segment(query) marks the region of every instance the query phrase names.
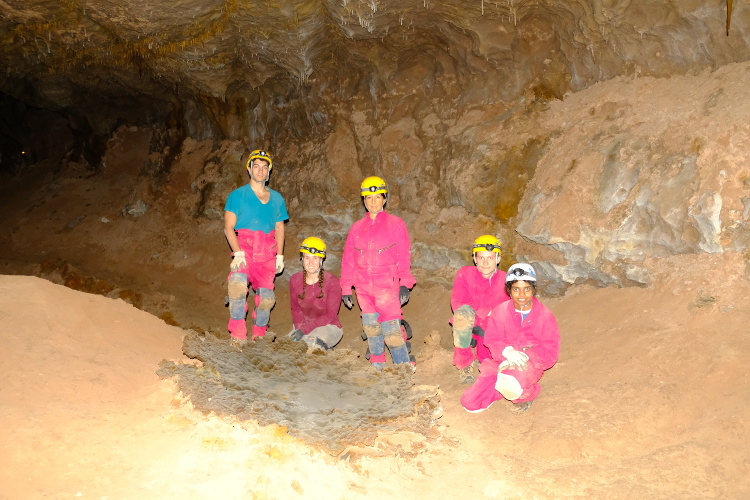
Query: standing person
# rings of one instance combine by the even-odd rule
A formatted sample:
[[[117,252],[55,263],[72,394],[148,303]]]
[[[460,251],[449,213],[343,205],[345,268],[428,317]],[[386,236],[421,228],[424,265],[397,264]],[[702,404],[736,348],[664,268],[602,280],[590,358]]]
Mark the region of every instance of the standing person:
[[[536,298],[536,275],[532,265],[519,263],[510,267],[506,276],[506,289],[512,300],[501,303],[491,311],[485,335],[484,342],[491,352],[491,357],[482,361],[476,382],[463,393],[461,403],[467,411],[474,413],[485,410],[497,400],[505,398],[514,403],[513,412],[525,412],[542,390],[538,383],[544,372],[556,363],[559,355],[559,332],[555,315]]]
[[[301,243],[300,251],[304,269],[290,277],[290,301],[293,323],[293,330],[289,336],[296,341],[303,340],[313,349],[331,349],[343,338],[343,330],[338,317],[342,296],[339,278],[323,269],[323,262],[326,256],[326,244],[318,237],[308,237]]]
[[[225,204],[224,232],[232,251],[233,258],[228,279],[228,289],[230,316],[228,327],[233,345],[240,348],[247,343],[247,328],[246,324],[248,284],[255,290],[252,333],[252,339],[265,336],[271,309],[275,305],[274,282],[275,275],[283,272],[284,222],[288,217],[285,202],[280,194],[266,186],[273,164],[270,156],[265,150],[255,150],[250,154],[246,165],[250,178],[249,183],[231,192]]]
[[[469,384],[475,382],[474,365],[476,359],[480,363],[491,355],[483,340],[489,313],[497,305],[510,299],[506,291],[505,281],[506,273],[498,270],[501,253],[500,241],[496,237],[489,235],[482,235],[475,240],[472,249],[475,266],[464,266],[456,274],[451,295],[451,306],[454,313],[452,320],[454,344],[453,364],[458,369],[460,383]],[[475,346],[475,352],[471,349]]]
[[[368,213],[364,218],[354,223],[349,231],[343,253],[341,271],[341,285],[344,304],[351,310],[353,306],[353,288],[356,288],[357,300],[362,313],[363,328],[367,337],[370,353],[370,361],[377,370],[383,369],[386,361],[385,346],[389,349],[394,364],[410,363],[411,359],[401,327],[402,312],[400,307],[408,301],[410,292],[416,281],[410,271],[411,257],[409,233],[402,219],[383,211],[387,201],[388,187],[382,178],[373,176],[365,179],[361,185],[361,195]]]

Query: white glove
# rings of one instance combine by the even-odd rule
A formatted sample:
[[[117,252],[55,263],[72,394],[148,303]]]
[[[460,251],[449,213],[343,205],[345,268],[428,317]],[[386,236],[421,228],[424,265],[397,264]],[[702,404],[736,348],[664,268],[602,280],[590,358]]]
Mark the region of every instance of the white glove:
[[[246,265],[245,255],[245,251],[232,252],[234,257],[230,265],[230,270],[236,272],[241,268]]]
[[[509,347],[504,348],[502,352],[503,355],[511,366],[519,370],[525,370],[529,357],[524,353],[516,350],[511,346],[507,346]]]
[[[284,269],[284,259],[283,255],[277,255],[276,258],[276,274],[280,274]]]

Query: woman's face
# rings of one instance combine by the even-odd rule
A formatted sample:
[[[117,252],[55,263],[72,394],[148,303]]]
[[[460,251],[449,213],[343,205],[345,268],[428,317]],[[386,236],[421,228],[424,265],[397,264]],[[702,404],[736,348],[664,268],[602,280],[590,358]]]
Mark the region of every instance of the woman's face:
[[[303,266],[305,270],[308,274],[316,274],[319,272],[322,260],[321,257],[312,255],[307,253],[303,253],[302,262],[303,260]]]
[[[385,203],[385,198],[382,193],[378,193],[365,196],[364,202],[367,209],[371,214],[376,214],[382,211],[383,207]]]
[[[514,305],[517,310],[527,310],[530,308],[534,294],[534,290],[531,284],[525,281],[516,281],[511,286],[510,293],[511,291],[511,298],[514,303]]]

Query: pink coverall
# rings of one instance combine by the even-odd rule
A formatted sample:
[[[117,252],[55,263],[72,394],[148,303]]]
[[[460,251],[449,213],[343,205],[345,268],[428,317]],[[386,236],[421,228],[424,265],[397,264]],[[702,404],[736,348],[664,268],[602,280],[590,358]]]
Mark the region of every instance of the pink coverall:
[[[342,294],[349,295],[353,286],[357,291],[357,298],[363,313],[379,312],[379,322],[402,318],[401,307],[398,295],[401,284],[411,289],[416,282],[410,271],[411,258],[410,240],[405,223],[399,217],[380,211],[373,220],[368,215],[353,224],[348,234],[342,258],[341,271],[341,280]]]
[[[402,285],[412,289],[416,281],[410,270],[411,261],[410,240],[406,226],[401,218],[381,211],[373,219],[368,215],[353,224],[348,234],[343,253],[341,268],[341,286],[343,295],[351,294],[352,287],[356,288],[357,300],[363,315],[378,313],[377,323],[402,319],[401,304],[399,298],[399,287]],[[371,355],[371,363],[385,362],[385,354]]]
[[[478,326],[486,330],[488,316],[491,310],[499,304],[510,299],[505,290],[505,283],[506,273],[498,270],[489,278],[485,278],[475,266],[464,266],[456,274],[451,295],[451,306],[454,313],[463,305],[468,305],[475,311],[476,317],[474,326]],[[453,364],[460,369],[469,365],[477,358],[480,363],[486,358],[490,357],[490,352],[487,348],[482,338],[477,335],[471,335],[476,341],[476,357],[471,348],[454,347]]]
[[[521,326],[521,314],[516,312],[513,300],[505,301],[493,309],[489,315],[484,342],[492,356],[482,361],[479,368],[480,373],[474,384],[465,391],[461,398],[461,403],[467,410],[474,411],[486,408],[495,401],[504,398],[495,388],[499,365],[507,359],[501,353],[506,346],[512,346],[517,350],[525,353],[529,358],[526,371],[507,369],[502,372],[516,378],[523,389],[523,394],[512,402],[519,403],[534,400],[542,390],[538,383],[544,371],[552,367],[558,359],[560,338],[556,319],[549,309],[534,297],[531,311]]]

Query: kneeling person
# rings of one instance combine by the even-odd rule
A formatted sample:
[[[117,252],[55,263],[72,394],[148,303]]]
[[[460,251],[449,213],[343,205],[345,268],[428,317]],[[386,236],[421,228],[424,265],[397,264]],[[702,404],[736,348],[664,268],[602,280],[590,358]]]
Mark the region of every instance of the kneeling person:
[[[451,295],[451,306],[454,312],[452,320],[454,343],[453,363],[459,371],[459,379],[461,383],[469,384],[475,381],[474,361],[481,363],[484,359],[490,357],[490,352],[484,343],[484,335],[490,311],[496,306],[510,299],[506,291],[505,272],[497,270],[501,254],[500,242],[496,237],[489,235],[482,235],[475,240],[472,249],[475,266],[464,266],[456,274]]]
[[[485,410],[495,401],[503,398],[512,401],[516,412],[524,412],[537,397],[542,389],[538,383],[544,372],[556,363],[559,355],[559,331],[556,319],[552,312],[536,299],[536,276],[533,267],[528,264],[513,264],[506,275],[506,289],[512,299],[495,307],[490,314],[484,340],[492,355],[480,364],[479,375],[475,383],[465,391],[461,398],[461,403],[467,411],[474,413]]]
[[[295,340],[304,340],[312,349],[332,349],[343,338],[343,330],[338,317],[342,294],[339,279],[334,275],[324,270],[322,265],[326,255],[326,244],[318,237],[310,237],[303,240],[300,250],[304,269],[290,277],[290,300],[294,331],[289,335]]]

